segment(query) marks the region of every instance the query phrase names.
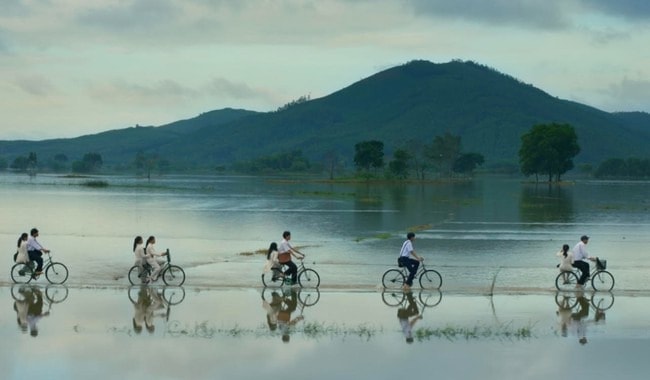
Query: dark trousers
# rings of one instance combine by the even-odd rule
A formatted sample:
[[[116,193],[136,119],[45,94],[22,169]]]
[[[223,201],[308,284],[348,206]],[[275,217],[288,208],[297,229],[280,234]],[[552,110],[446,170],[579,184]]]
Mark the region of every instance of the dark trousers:
[[[581,260],[578,260],[573,263],[573,267],[578,268],[581,272],[581,276],[578,281],[578,284],[583,285],[584,285],[587,280],[589,276],[590,271],[590,267],[589,263],[586,262]]]
[[[407,257],[403,256],[398,258],[398,264],[407,268],[409,272],[409,275],[406,281],[406,285],[412,286],[415,275],[419,267],[420,261]]]
[[[297,265],[291,261],[287,261],[289,262],[282,263],[282,264],[287,266],[288,267],[284,273],[286,274],[284,275],[291,275],[291,279],[293,284],[297,283]]]
[[[37,266],[36,271],[42,271],[43,264],[42,251],[32,250],[27,252],[30,260],[36,262]]]

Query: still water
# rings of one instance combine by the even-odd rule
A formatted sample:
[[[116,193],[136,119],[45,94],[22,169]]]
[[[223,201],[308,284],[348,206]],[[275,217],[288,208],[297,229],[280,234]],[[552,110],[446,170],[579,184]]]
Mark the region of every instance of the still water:
[[[650,304],[647,297],[627,296],[586,292],[579,302],[574,293],[567,300],[550,293],[493,296],[446,294],[442,292],[423,292],[387,294],[375,291],[327,291],[240,289],[150,287],[116,288],[92,288],[30,285],[0,286],[0,365],[3,379],[155,379],[284,379],[288,378],[377,380],[400,378],[406,371],[415,378],[480,379],[486,380],[567,378],[576,379],[610,379],[625,374],[625,379],[647,379],[647,343],[650,338],[647,321]]]
[[[552,289],[556,260],[554,254],[564,242],[573,246],[584,233],[591,236],[589,247],[591,254],[606,258],[610,270],[616,277],[615,291],[649,290],[650,195],[647,182],[609,182],[579,181],[551,187],[523,182],[519,179],[487,177],[467,182],[393,185],[339,184],[281,178],[215,176],[167,176],[150,180],[125,177],[100,177],[110,185],[104,188],[92,188],[79,185],[88,179],[41,175],[31,178],[24,175],[2,174],[0,178],[0,243],[7,255],[0,283],[10,284],[9,269],[19,234],[35,226],[39,228],[41,243],[52,250],[55,260],[65,263],[70,269],[69,285],[127,285],[126,273],[133,261],[132,242],[135,235],[156,235],[159,249],[169,248],[174,262],[185,268],[187,286],[259,286],[263,255],[255,252],[266,249],[271,241],[280,241],[282,230],[292,230],[292,243],[307,254],[307,263],[321,274],[321,288],[377,288],[383,271],[393,265],[406,232],[413,229],[416,233],[415,250],[443,274],[443,289],[450,291],[483,291],[490,288],[506,290]]]

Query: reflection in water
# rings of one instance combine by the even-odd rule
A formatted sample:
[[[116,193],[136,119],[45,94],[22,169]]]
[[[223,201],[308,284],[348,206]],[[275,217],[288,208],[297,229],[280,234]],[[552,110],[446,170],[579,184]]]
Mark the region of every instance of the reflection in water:
[[[171,306],[181,303],[185,297],[185,290],[181,287],[165,287],[163,288],[153,287],[143,284],[144,285],[132,286],[128,289],[128,295],[130,300],[134,307],[134,314],[132,320],[133,330],[136,334],[140,334],[144,328],[150,333],[155,333],[155,317],[163,318],[165,322],[169,321],[171,310]]]
[[[541,223],[546,222],[562,222],[564,223],[573,221],[574,210],[573,209],[573,199],[570,190],[558,185],[544,184],[539,183],[534,185],[521,187],[521,195],[519,207],[522,221],[527,222]]]
[[[438,290],[433,291],[420,291],[416,299],[411,291],[405,292],[382,292],[382,300],[387,306],[394,307],[398,307],[397,314],[401,329],[408,344],[414,342],[413,333],[413,327],[418,321],[422,319],[426,308],[434,307],[440,304],[442,297],[442,293]]]
[[[45,291],[45,298],[40,286],[36,285],[24,285],[13,285],[11,289],[11,293],[14,300],[13,308],[17,315],[17,323],[21,331],[25,333],[29,330],[30,335],[34,337],[38,336],[38,322],[44,317],[50,314],[52,304],[63,302],[67,297],[68,291],[66,287],[62,286],[48,286]],[[44,304],[44,300],[47,304],[47,310],[43,312]]]
[[[588,325],[605,323],[605,311],[610,309],[613,305],[614,301],[614,295],[610,292],[593,292],[588,298],[583,291],[579,292],[557,292],[555,298],[558,309],[556,313],[559,319],[560,331],[561,336],[567,337],[571,331],[571,334],[578,338],[578,342],[583,345],[588,342],[587,335],[587,329]],[[593,320],[589,318],[592,308],[594,312]]]
[[[266,319],[270,332],[280,331],[282,341],[286,343],[290,342],[290,336],[294,326],[299,322],[304,321],[304,308],[315,305],[320,298],[320,292],[316,289],[305,290],[299,289],[265,289],[262,293],[262,306],[266,313]],[[297,310],[300,305],[300,309],[298,317],[294,314]]]

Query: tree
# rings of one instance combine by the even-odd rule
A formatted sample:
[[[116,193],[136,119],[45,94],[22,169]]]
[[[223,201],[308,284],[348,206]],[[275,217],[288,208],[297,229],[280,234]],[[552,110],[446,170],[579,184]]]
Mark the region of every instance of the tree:
[[[146,154],[142,151],[138,151],[134,160],[134,164],[138,173],[146,173],[147,178],[150,179],[152,170],[155,168],[158,162],[158,156],[155,154]]]
[[[436,136],[430,146],[428,146],[425,153],[428,158],[438,170],[441,175],[451,177],[454,163],[460,155],[461,149],[461,140],[460,136],[456,136],[447,132],[442,136]]]
[[[573,168],[573,158],[580,152],[580,148],[577,142],[577,137],[573,127],[567,124],[561,124],[554,123],[535,125],[530,131],[521,137],[522,144],[519,151],[519,155],[520,167],[523,174],[527,176],[535,174],[537,180],[538,174],[547,174],[549,182],[553,181],[554,176],[556,181],[560,181],[561,175]]]
[[[409,162],[411,159],[411,154],[405,149],[396,149],[393,154],[393,160],[389,162],[389,170],[391,174],[400,179],[404,179],[408,178],[409,170]]]
[[[355,152],[354,161],[357,169],[369,172],[372,167],[376,169],[381,168],[385,165],[383,159],[385,153],[383,152],[384,146],[383,142],[375,140],[370,141],[365,141],[355,144]]]
[[[98,171],[103,166],[103,161],[101,155],[97,153],[87,153],[83,156],[82,160],[73,162],[72,167],[72,171],[78,173],[90,173]]]
[[[453,165],[453,171],[457,173],[470,173],[479,166],[484,163],[484,159],[483,155],[476,153],[464,153],[459,156],[456,160]]]

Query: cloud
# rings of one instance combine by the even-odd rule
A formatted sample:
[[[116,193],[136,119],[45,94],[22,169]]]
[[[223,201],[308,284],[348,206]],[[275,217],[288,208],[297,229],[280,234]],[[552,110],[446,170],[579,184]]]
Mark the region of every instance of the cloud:
[[[563,5],[565,2],[554,0],[541,1],[483,0],[457,0],[453,1],[443,0],[409,0],[405,2],[414,9],[418,15],[440,18],[452,18],[489,24],[496,26],[510,25],[521,26],[528,28],[553,29],[561,29],[567,27],[570,23],[569,18],[564,11]]]
[[[49,95],[55,92],[55,86],[46,78],[40,75],[34,75],[30,76],[24,76],[19,78],[14,81],[14,84],[19,88],[28,94],[31,95],[40,97]]]
[[[273,97],[271,93],[265,90],[257,88],[253,88],[244,83],[233,82],[223,78],[214,78],[205,87],[206,93],[232,99],[242,99],[249,100],[260,99],[271,102],[273,101]]]
[[[650,21],[650,1],[644,0],[581,0],[583,6],[597,10],[609,15],[619,16],[629,20],[637,20]]]
[[[609,99],[610,107],[615,111],[630,111],[647,110],[647,99],[650,98],[650,80],[638,79],[639,80],[631,79],[626,77],[618,83],[612,84],[605,92]]]

